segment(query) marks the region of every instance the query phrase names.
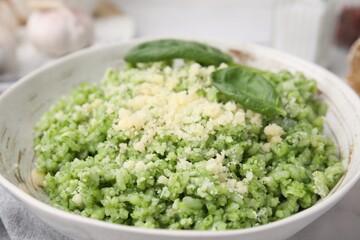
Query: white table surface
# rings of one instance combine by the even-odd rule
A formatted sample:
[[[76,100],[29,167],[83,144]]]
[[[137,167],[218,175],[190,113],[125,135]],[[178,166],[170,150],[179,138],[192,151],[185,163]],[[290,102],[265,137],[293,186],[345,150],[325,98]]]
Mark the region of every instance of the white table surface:
[[[253,0],[249,1],[243,0],[183,0],[179,1],[175,0],[116,0],[128,13],[134,17],[137,27],[137,37],[158,36],[180,36],[201,37],[225,39],[235,41],[249,41],[271,46],[271,23],[272,15],[271,6],[272,0]],[[309,239],[326,240],[336,240],[340,239],[351,240],[356,240],[360,239],[360,183],[358,183],[354,189],[337,205],[317,220],[291,238],[291,240],[305,240]],[[347,64],[346,60],[347,50],[335,47],[330,50],[331,64],[328,69],[343,78],[347,71]]]

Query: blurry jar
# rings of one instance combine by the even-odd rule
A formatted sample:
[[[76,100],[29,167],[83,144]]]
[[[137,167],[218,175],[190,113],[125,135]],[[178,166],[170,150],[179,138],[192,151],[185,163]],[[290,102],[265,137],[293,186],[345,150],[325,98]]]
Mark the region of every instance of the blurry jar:
[[[329,63],[329,50],[332,46],[335,31],[336,21],[337,0],[275,0],[273,23],[273,46],[278,49],[298,56],[307,60],[314,62],[323,66],[327,66]]]
[[[336,41],[338,45],[346,47],[350,47],[360,36],[360,0],[346,0],[341,3],[339,18],[337,27],[336,36]]]

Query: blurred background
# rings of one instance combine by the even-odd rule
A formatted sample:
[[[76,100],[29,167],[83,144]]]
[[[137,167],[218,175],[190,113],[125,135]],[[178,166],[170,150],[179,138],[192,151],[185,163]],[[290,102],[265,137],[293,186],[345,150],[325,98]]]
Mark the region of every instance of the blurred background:
[[[181,36],[226,39],[224,40],[253,42],[272,47],[298,56],[321,65],[338,75],[345,78],[349,71],[348,55],[350,47],[360,35],[360,0],[209,0],[49,0],[0,0],[0,92],[23,76],[35,69],[58,58],[82,48],[128,40],[134,37],[167,36]]]

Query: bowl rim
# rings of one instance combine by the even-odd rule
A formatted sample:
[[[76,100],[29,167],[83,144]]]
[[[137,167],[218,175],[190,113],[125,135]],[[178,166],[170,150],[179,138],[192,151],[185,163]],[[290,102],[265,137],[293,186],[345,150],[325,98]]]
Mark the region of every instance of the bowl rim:
[[[180,230],[158,229],[149,229],[126,225],[107,222],[100,220],[93,219],[62,210],[54,207],[39,200],[17,187],[0,174],[0,185],[9,193],[21,202],[21,204],[25,203],[27,209],[33,212],[32,208],[37,209],[37,212],[44,212],[50,215],[56,215],[64,220],[71,220],[89,226],[93,226],[102,227],[106,229],[117,230],[145,235],[150,234],[159,236],[180,237],[216,237],[237,235],[237,236],[260,232],[279,227],[292,223],[321,211],[325,211],[330,208],[336,203],[357,183],[360,178],[360,170],[352,178],[339,189],[324,198],[319,200],[312,206],[283,219],[268,223],[263,225],[240,229],[233,229],[216,231],[206,230]],[[0,96],[0,102],[13,92],[19,86],[35,77],[41,73],[74,58],[77,58],[92,53],[100,52],[104,50],[117,47],[121,48],[125,45],[134,44],[138,44],[146,41],[169,38],[174,39],[189,40],[210,43],[216,47],[230,46],[234,47],[242,45],[250,46],[259,50],[263,54],[267,56],[271,55],[275,58],[282,58],[292,62],[301,66],[301,68],[313,69],[325,76],[336,80],[338,87],[345,91],[350,101],[358,103],[354,106],[359,112],[353,112],[360,118],[360,100],[356,93],[336,75],[321,67],[289,54],[264,46],[258,44],[238,41],[232,41],[214,38],[196,38],[172,36],[168,37],[162,36],[160,37],[146,37],[133,39],[104,45],[100,45],[78,51],[51,62],[37,69],[31,73],[23,77],[3,92]],[[354,143],[352,154],[357,146]],[[359,139],[360,135],[355,135],[355,139]],[[344,176],[348,173],[345,169]]]

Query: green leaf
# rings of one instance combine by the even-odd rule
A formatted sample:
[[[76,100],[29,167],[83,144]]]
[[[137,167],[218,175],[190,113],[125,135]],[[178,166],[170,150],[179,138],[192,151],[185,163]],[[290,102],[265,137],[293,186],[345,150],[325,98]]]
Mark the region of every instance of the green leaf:
[[[217,66],[223,63],[229,63],[233,62],[232,58],[218,49],[204,44],[192,41],[188,41],[171,39],[165,39],[161,40],[158,40],[146,42],[139,45],[133,48],[128,52],[124,58],[127,62],[132,63],[142,63],[160,61],[166,61],[176,59],[181,59],[192,60],[197,62],[202,65],[213,65]]]
[[[233,66],[226,68],[215,71],[211,75],[211,79],[212,83],[222,94],[239,103],[245,107],[254,111],[270,117],[277,115],[286,115],[286,114],[279,97],[275,89],[261,74],[239,66]]]

